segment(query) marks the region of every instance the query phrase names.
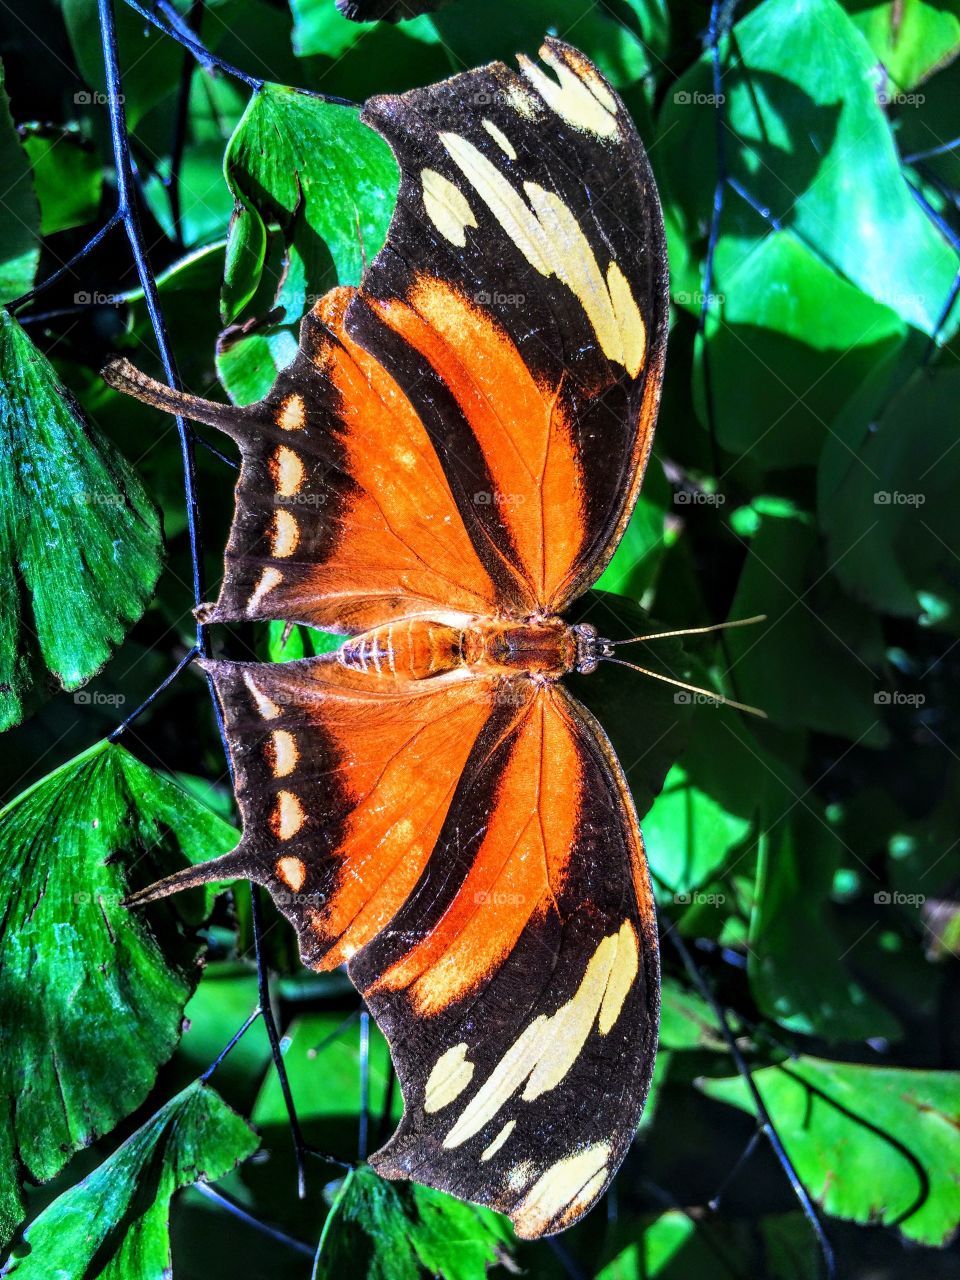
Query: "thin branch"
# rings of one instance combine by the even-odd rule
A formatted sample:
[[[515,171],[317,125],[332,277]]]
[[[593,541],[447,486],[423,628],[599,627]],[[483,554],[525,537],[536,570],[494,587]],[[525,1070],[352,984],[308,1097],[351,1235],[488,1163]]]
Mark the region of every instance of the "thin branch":
[[[136,709],[121,722],[108,736],[108,741],[112,743],[117,741],[124,732],[155,700],[199,654],[199,650],[196,645],[183,656],[176,666]]]
[[[261,79],[250,75],[232,64],[214,54],[195,38],[194,34],[184,23],[183,19],[172,7],[161,3],[157,5],[170,24],[165,23],[152,12],[134,0],[123,0],[127,5],[164,34],[180,44],[191,53],[198,63],[208,71],[218,69],[246,84],[256,92],[262,89],[265,82]]]
[[[172,388],[180,387],[162,313],[155,277],[149,263],[141,228],[134,187],[118,53],[117,39],[112,0],[98,0],[104,61],[106,74],[111,131],[118,190],[118,214],[125,228],[167,381]],[[196,497],[193,431],[182,416],[176,414],[175,419],[181,446],[195,607],[203,603],[202,560],[199,506]],[[207,638],[204,627],[198,620],[196,626],[196,645],[201,655],[208,656]]]
[[[695,963],[678,930],[674,928],[668,934],[680,956],[686,970],[697,991],[712,1009],[731,1057],[750,1094],[760,1128],[768,1140],[818,1241],[824,1265],[824,1273],[827,1280],[836,1280],[836,1267],[834,1254],[815,1207],[788,1154],[728,1023],[725,1009],[717,999]]]
[[[365,1008],[360,1015],[359,1061],[360,1089],[360,1096],[358,1144],[358,1158],[362,1161],[366,1159],[368,1152],[368,1142],[370,1111],[370,1073],[369,1066],[370,1044],[370,1014]]]
[[[194,1189],[243,1222],[272,1239],[292,1249],[303,1256],[313,1259],[315,1252],[314,1248],[259,1220],[204,1181],[199,1181],[193,1184]]]
[[[263,1010],[259,1004],[248,1017],[240,1028],[232,1037],[216,1057],[199,1077],[202,1082],[206,1082],[220,1066],[225,1059],[250,1028],[261,1016]]]
[[[258,982],[259,1004],[264,1021],[292,1135],[297,1173],[298,1195],[302,1200],[305,1195],[305,1157],[307,1149],[296,1110],[282,1054],[279,1033],[270,1003],[268,977],[263,946],[263,922],[259,886],[251,883],[252,920]]]
[[[69,260],[29,291],[7,305],[7,310],[14,311],[24,306],[41,292],[47,289],[95,249],[101,242],[121,221],[120,211],[116,210],[108,220]]]

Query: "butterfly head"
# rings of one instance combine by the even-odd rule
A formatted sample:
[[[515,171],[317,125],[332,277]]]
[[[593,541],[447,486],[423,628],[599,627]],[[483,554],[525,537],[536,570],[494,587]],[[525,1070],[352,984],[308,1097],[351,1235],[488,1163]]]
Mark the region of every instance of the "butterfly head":
[[[578,674],[589,674],[595,671],[600,661],[614,656],[613,643],[599,636],[596,628],[590,624],[576,624],[573,629],[576,640],[576,656],[575,669]]]

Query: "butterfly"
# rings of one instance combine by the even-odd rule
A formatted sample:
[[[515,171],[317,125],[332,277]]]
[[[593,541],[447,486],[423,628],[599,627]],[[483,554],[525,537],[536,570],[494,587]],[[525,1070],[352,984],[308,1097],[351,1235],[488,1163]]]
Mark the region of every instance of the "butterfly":
[[[537,62],[521,56],[515,72],[499,62],[427,88],[369,101],[362,118],[392,145],[402,176],[388,239],[356,287],[334,287],[303,320],[299,353],[262,402],[240,409],[163,388],[120,360],[104,371],[110,384],[229,434],[243,455],[220,595],[202,614],[209,623],[281,619],[345,635],[336,652],[281,664],[206,662],[223,709],[244,833],[235,852],[175,875],[135,896],[141,902],[191,885],[244,877],[266,886],[297,931],[304,964],[323,970],[344,964],[389,1042],[405,1105],[398,1131],[370,1161],[384,1177],[413,1179],[508,1214],[521,1238],[554,1233],[578,1220],[607,1188],[631,1144],[650,1084],[658,1038],[659,970],[656,916],[640,829],[623,771],[600,724],[563,686],[565,673],[588,673],[614,652],[589,624],[570,625],[561,615],[608,564],[634,508],[652,441],[663,375],[668,322],[668,270],[660,205],[648,159],[625,107],[593,64],[573,47],[548,38]]]

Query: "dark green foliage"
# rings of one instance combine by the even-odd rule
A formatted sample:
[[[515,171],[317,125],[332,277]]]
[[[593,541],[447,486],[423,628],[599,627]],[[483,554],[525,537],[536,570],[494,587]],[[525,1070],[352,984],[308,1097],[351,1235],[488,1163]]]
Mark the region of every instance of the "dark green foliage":
[[[693,986],[668,937],[678,930],[717,996],[800,1178],[821,1208],[845,1276],[947,1277],[960,1213],[956,1177],[960,1116],[958,804],[960,579],[959,306],[949,298],[960,263],[960,9],[955,1],[755,0],[719,38],[722,101],[715,101],[707,3],[691,0],[459,0],[398,26],[349,24],[328,0],[182,2],[203,43],[263,85],[190,64],[181,46],[117,0],[119,52],[150,257],[182,379],[193,392],[246,404],[261,397],[294,353],[301,315],[331,284],[354,284],[384,240],[399,180],[390,149],[339,102],[418,86],[491,58],[534,53],[548,28],[583,49],[621,92],[649,149],[667,219],[674,311],[663,409],[642,497],[619,550],[580,613],[616,637],[767,613],[767,622],[723,636],[635,645],[623,657],[764,708],[764,723],[614,666],[573,683],[610,732],[641,810],[665,942],[662,1040],[650,1105],[609,1204],[561,1239],[578,1272],[608,1280],[811,1280],[822,1273],[815,1239],[764,1143],[709,1209],[754,1129],[754,1103],[730,1055],[716,1011]],[[229,781],[204,686],[189,669],[127,730],[126,749],[100,740],[167,675],[196,639],[180,447],[171,420],[107,391],[97,371],[115,349],[157,374],[153,330],[121,230],[33,303],[1,312],[0,605],[1,810],[0,815],[0,1227],[23,1278],[162,1280],[201,1280],[230,1276],[317,1277],[477,1280],[509,1255],[535,1280],[568,1274],[549,1245],[513,1243],[500,1219],[421,1188],[311,1159],[299,1201],[287,1114],[262,1022],[256,1022],[207,1085],[198,1079],[258,1003],[248,889],[129,912],[120,901],[131,888],[233,845]],[[11,304],[77,251],[116,206],[97,0],[40,0],[0,22],[0,301]],[[307,1140],[338,1160],[355,1161],[361,1128],[372,1151],[401,1113],[386,1046],[343,975],[303,972],[287,924],[269,907],[265,941],[287,1068]],[[209,593],[220,578],[235,473],[201,449],[197,459]],[[326,650],[332,638],[277,623],[212,637],[228,657],[283,661]],[[287,1239],[262,1234],[187,1186],[205,1180]],[[708,295],[703,280],[717,177],[726,174]]]

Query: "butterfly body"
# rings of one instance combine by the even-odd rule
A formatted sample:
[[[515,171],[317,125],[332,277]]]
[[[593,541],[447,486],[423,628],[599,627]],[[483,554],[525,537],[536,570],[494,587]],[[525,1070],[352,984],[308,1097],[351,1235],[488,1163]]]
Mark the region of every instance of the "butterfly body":
[[[410,683],[456,673],[460,677],[514,677],[520,675],[549,680],[557,679],[572,671],[591,672],[596,666],[597,639],[595,629],[587,624],[570,625],[561,618],[547,616],[516,620],[472,617],[461,627],[429,618],[415,617],[380,625],[347,640],[337,651],[337,661],[348,670],[364,673],[373,682],[397,688]]]

